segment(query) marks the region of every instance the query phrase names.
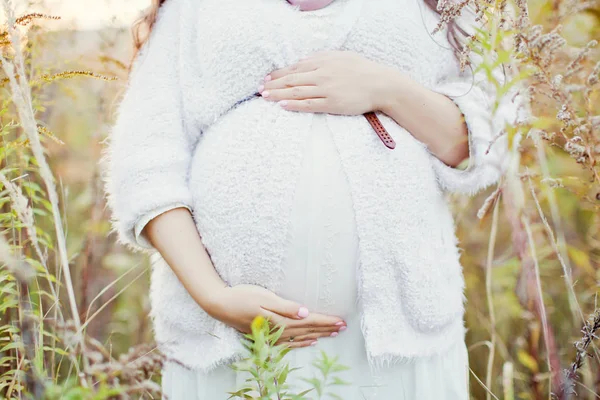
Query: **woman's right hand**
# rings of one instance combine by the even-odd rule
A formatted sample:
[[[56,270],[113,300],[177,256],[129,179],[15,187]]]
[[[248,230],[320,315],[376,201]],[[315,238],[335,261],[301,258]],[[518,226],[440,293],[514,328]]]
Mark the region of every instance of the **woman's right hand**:
[[[210,306],[206,307],[206,311],[213,317],[234,328],[244,333],[249,333],[251,324],[256,316],[261,315],[270,320],[272,324],[286,327],[277,344],[286,343],[292,348],[305,347],[314,344],[319,338],[337,336],[340,330],[346,329],[346,323],[342,318],[316,313],[309,313],[308,309],[297,303],[282,298],[270,291],[259,286],[243,284],[219,289],[211,295]]]

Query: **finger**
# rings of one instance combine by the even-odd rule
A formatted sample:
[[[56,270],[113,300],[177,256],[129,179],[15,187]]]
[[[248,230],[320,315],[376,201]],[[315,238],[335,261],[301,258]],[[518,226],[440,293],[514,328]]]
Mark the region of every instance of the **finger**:
[[[277,79],[289,74],[293,73],[308,72],[317,69],[319,64],[313,59],[306,59],[274,71],[265,77],[265,82]]]
[[[319,74],[315,71],[304,72],[300,73],[291,73],[287,75],[282,76],[276,79],[268,81],[263,84],[264,90],[271,90],[281,88],[291,87],[298,86],[313,86],[318,84],[322,81]]]
[[[297,342],[314,341],[320,339],[318,338],[335,337],[340,334],[337,332],[321,332],[319,333],[312,333],[293,337],[294,339],[292,343]],[[289,338],[280,338],[277,343],[283,343],[290,342]]]
[[[305,335],[314,333],[318,334],[322,333],[326,335],[329,335],[334,332],[339,332],[341,326],[331,325],[333,326],[319,327],[301,327],[289,328],[285,329],[281,336],[282,339],[288,339],[291,337],[297,337]]]
[[[315,327],[346,326],[345,321],[339,317],[316,313],[311,313],[309,316],[301,320],[292,320],[286,321],[286,326],[290,328]]]
[[[328,112],[329,108],[329,103],[328,98],[313,98],[298,100],[283,100],[279,103],[281,107],[287,110],[292,111],[304,112],[323,113]]]
[[[318,86],[295,86],[295,87],[275,89],[273,90],[265,90],[261,93],[262,97],[266,99],[271,101],[290,100],[299,100],[315,98],[321,98],[325,96],[324,92],[322,87]]]
[[[271,326],[282,327],[286,328],[296,321],[302,320],[297,317],[294,319],[283,316],[278,313],[268,310],[263,308],[262,312],[264,317],[267,318],[271,325]]]
[[[267,304],[260,305],[262,309],[279,315],[285,317],[293,319],[301,319],[305,318],[310,315],[308,308],[296,302],[282,298],[273,293],[271,297],[265,303]]]
[[[292,349],[297,348],[307,347],[316,345],[318,341],[314,340],[306,340],[308,341],[298,342],[296,341],[292,342],[288,342],[290,341],[280,343],[278,344],[283,344]]]

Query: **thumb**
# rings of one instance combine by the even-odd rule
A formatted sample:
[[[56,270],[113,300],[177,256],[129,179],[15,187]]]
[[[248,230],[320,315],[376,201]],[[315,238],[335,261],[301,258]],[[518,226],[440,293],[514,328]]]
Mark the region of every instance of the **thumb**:
[[[309,310],[304,306],[296,302],[280,298],[273,303],[271,307],[262,307],[283,316],[293,319],[303,319],[309,316]]]

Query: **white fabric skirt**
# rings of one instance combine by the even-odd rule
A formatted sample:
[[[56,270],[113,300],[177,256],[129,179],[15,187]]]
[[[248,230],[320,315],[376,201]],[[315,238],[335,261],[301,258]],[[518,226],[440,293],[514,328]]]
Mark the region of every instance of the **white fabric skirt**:
[[[352,201],[347,182],[324,114],[315,114],[312,129],[308,132],[306,154],[297,187],[285,267],[286,275],[279,295],[307,306],[309,311],[341,316],[347,323],[347,329],[337,336],[319,339],[316,346],[292,350],[286,357],[291,367],[301,367],[289,375],[288,382],[294,389],[291,393],[298,393],[310,387],[301,379],[321,376],[312,364],[323,350],[330,356],[337,356],[340,363],[350,368],[336,376],[351,384],[329,387],[327,391],[345,400],[468,400],[468,353],[464,342],[457,343],[444,354],[421,358],[405,363],[398,363],[373,371],[369,367],[360,326],[360,310],[357,300],[358,237],[356,232]],[[220,367],[208,373],[190,370],[168,361],[163,368],[162,382],[164,397],[171,400],[222,400],[230,398],[228,393],[242,388],[248,376],[227,366]],[[317,398],[316,394],[308,394],[307,399]],[[352,133],[348,131],[348,140],[352,140]]]

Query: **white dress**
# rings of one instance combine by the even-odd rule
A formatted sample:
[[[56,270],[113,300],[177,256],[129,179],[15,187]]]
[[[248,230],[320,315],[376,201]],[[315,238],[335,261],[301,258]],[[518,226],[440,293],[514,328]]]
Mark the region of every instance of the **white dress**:
[[[337,375],[351,385],[333,386],[329,390],[345,400],[468,400],[468,354],[464,341],[451,348],[446,354],[418,359],[413,362],[393,365],[373,372],[369,369],[360,323],[360,312],[357,300],[357,238],[352,201],[344,172],[340,167],[339,157],[323,114],[314,114],[313,127],[307,134],[307,147],[295,198],[286,266],[286,276],[279,295],[306,305],[310,311],[340,316],[345,319],[348,328],[337,336],[319,339],[317,345],[293,350],[285,357],[292,367],[302,367],[288,376],[288,382],[300,392],[308,387],[299,377],[310,378],[317,374],[311,364],[323,349],[329,356],[339,356],[339,362],[351,368]],[[227,393],[239,389],[248,377],[225,366],[207,373],[194,371],[168,361],[163,368],[162,386],[165,398],[172,400],[222,400],[231,397]],[[318,398],[309,394],[308,399]]]

